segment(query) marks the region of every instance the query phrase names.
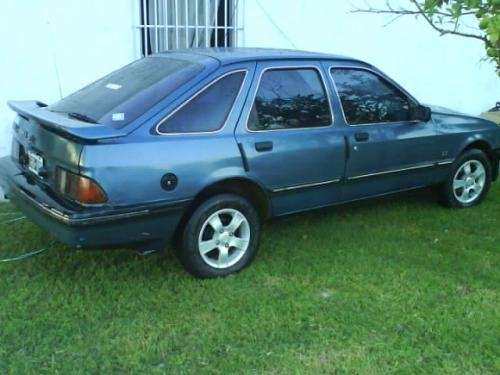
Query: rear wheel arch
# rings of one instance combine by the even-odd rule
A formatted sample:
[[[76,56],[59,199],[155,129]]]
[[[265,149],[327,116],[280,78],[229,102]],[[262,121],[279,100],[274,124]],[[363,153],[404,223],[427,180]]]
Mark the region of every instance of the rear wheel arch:
[[[211,197],[222,194],[234,194],[242,197],[248,200],[255,208],[258,213],[261,220],[265,220],[271,216],[271,201],[265,189],[258,183],[248,178],[240,177],[232,177],[215,182],[201,190],[196,196],[186,211],[181,220],[176,231],[176,243],[183,228],[195,210],[204,202]]]
[[[234,177],[218,181],[206,187],[197,194],[193,203],[194,208],[210,197],[220,194],[226,194],[226,193],[239,195],[248,200],[256,209],[261,219],[267,219],[270,215],[270,199],[264,188],[256,182],[250,179],[241,177]]]

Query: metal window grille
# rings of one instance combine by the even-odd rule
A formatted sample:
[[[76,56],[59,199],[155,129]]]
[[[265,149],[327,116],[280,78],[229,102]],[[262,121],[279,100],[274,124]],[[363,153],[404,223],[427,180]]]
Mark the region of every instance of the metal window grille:
[[[183,48],[210,47],[232,47],[238,45],[238,33],[243,30],[238,21],[238,6],[241,0],[140,0],[141,12],[141,23],[138,27],[141,33],[142,54],[145,56],[162,51]]]

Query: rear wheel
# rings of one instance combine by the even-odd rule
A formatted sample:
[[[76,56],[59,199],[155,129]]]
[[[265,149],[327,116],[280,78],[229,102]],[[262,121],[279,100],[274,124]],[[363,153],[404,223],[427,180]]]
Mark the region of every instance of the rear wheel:
[[[250,264],[256,254],[260,231],[260,219],[254,207],[245,199],[239,196],[231,194],[221,194],[208,199],[197,208],[188,221],[184,229],[182,239],[182,247],[178,253],[178,257],[188,272],[197,277],[206,278],[225,276],[239,271]]]
[[[464,152],[456,161],[447,181],[443,185],[441,191],[441,200],[443,204],[449,207],[464,208],[473,206],[480,203],[486,195],[491,185],[491,164],[487,156],[480,150],[475,149]]]

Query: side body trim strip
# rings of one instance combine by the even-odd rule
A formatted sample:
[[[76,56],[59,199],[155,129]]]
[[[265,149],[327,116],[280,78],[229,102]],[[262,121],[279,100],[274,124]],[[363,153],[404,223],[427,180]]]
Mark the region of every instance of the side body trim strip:
[[[373,173],[349,177],[346,180],[350,181],[359,179],[381,175],[396,173],[415,170],[427,168],[442,166],[451,164],[455,161],[453,159],[449,159],[445,160],[415,165],[404,168],[389,170]],[[339,183],[343,180],[338,178],[336,179],[321,182],[297,185],[274,189],[270,189],[272,193],[276,193],[294,190],[303,189]]]
[[[331,184],[339,183],[342,180],[339,178],[335,179],[316,183],[312,183],[299,185],[285,187],[271,190],[274,193],[288,191],[292,190],[309,188]]]
[[[396,173],[414,170],[433,167],[447,165],[452,164],[454,160],[448,159],[450,160],[446,160],[435,162],[427,163],[415,165],[403,168],[383,171],[372,173],[348,177],[347,180],[355,180],[363,178],[381,175]]]

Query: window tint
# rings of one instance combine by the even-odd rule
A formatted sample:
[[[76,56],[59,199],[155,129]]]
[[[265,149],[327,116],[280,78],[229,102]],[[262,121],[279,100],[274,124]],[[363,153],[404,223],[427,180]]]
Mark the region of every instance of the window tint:
[[[159,126],[158,130],[162,133],[177,133],[206,132],[215,131],[219,129],[223,126],[237,96],[246,72],[237,72],[225,76],[209,86],[171,116]]]
[[[248,129],[253,130],[269,130],[327,126],[331,124],[331,114],[327,96],[320,76],[317,69],[284,69],[268,70],[263,74],[249,118]]]
[[[407,121],[411,119],[410,112],[410,103],[407,97],[394,87],[378,76],[367,71],[352,69],[343,69],[333,68],[331,72],[337,88],[347,122],[352,125],[360,124]]]
[[[119,128],[124,126],[134,120],[167,95],[200,73],[203,69],[202,65],[190,61],[172,58],[160,57],[148,57],[136,61],[114,72],[51,105],[48,109],[55,112],[68,113],[79,113],[97,122]]]

